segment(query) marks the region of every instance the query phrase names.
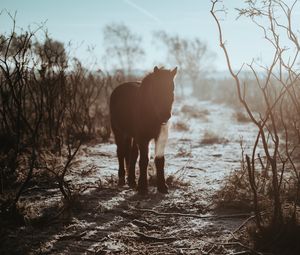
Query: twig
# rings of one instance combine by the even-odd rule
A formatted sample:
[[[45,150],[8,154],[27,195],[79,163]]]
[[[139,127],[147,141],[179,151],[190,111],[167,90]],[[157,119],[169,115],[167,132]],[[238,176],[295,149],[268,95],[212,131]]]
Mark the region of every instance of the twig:
[[[205,255],[209,255],[216,247],[216,246],[214,243],[209,250],[205,252],[203,251],[201,252]]]
[[[87,231],[82,231],[84,232],[77,234],[79,233],[73,234],[72,234],[61,236],[60,235],[59,240],[71,240],[69,239],[81,240],[83,236],[84,237],[87,233]]]
[[[243,227],[250,221],[256,217],[256,215],[252,215],[249,217],[232,232],[233,234],[237,232]],[[261,212],[260,215],[261,216],[265,215],[267,212]]]
[[[245,255],[249,254],[249,251],[242,251],[238,252],[230,253],[230,255],[244,255],[247,254]]]
[[[177,238],[173,237],[164,237],[166,238],[160,237],[150,236],[140,232],[136,231],[133,232],[143,240],[147,241],[162,242],[172,242],[178,240]]]
[[[234,245],[242,247],[246,249],[251,252],[251,254],[263,255],[263,254],[257,251],[256,251],[249,247],[245,245],[240,242],[236,241],[237,242],[223,242],[217,243],[219,242],[213,242],[200,238],[201,241],[214,245],[219,246],[234,246]]]
[[[254,216],[254,215],[247,213],[234,214],[222,215],[200,215],[196,214],[180,213],[172,213],[158,212],[154,210],[150,209],[138,209],[134,208],[133,210],[141,212],[145,212],[152,213],[158,215],[165,216],[184,217],[188,217],[204,219],[213,219],[232,218],[236,218],[245,217]]]
[[[135,219],[131,222],[134,224],[138,226],[145,227],[148,229],[156,229],[159,227],[155,226],[154,226],[145,221],[137,220],[139,219]]]

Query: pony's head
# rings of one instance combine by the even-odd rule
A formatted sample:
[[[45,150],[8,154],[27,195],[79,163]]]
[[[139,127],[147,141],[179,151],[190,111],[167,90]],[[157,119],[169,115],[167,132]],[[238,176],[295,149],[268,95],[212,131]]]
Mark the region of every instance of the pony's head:
[[[174,99],[174,78],[177,72],[177,67],[172,70],[168,70],[155,66],[153,72],[144,78],[142,82],[142,86],[144,90],[150,104],[156,117],[161,123],[165,123],[169,120],[171,116],[172,106]]]

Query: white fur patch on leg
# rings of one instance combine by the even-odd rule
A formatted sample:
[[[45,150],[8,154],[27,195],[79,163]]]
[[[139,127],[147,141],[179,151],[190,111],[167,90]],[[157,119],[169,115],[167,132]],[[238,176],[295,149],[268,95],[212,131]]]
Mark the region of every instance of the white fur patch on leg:
[[[160,131],[159,135],[156,141],[155,142],[155,157],[163,157],[168,138],[168,132],[169,126],[167,122],[166,124],[162,125]]]

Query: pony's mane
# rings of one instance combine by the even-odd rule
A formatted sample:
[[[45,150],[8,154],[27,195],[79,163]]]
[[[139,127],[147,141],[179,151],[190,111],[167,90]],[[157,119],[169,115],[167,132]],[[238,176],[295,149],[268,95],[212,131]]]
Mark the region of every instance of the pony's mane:
[[[141,82],[141,86],[147,86],[152,83],[156,80],[158,76],[157,73],[155,73],[154,71],[148,74],[143,78]],[[160,71],[165,70],[163,71],[167,71],[168,70],[163,67],[160,67],[159,70]]]

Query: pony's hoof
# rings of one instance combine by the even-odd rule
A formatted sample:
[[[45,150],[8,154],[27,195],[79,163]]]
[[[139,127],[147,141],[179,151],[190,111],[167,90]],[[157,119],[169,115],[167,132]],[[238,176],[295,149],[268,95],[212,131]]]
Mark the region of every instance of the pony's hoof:
[[[125,184],[125,178],[119,178],[118,182],[118,186],[124,186]]]
[[[148,195],[148,190],[138,190],[138,195],[143,196],[144,197]]]
[[[139,195],[140,195],[144,196],[148,194],[148,188],[143,187],[143,188],[138,187],[137,190]]]
[[[128,180],[128,186],[133,189],[135,189],[137,185],[135,181],[133,180]]]
[[[165,185],[159,186],[157,188],[158,192],[165,194],[168,194],[168,187],[165,183]]]

